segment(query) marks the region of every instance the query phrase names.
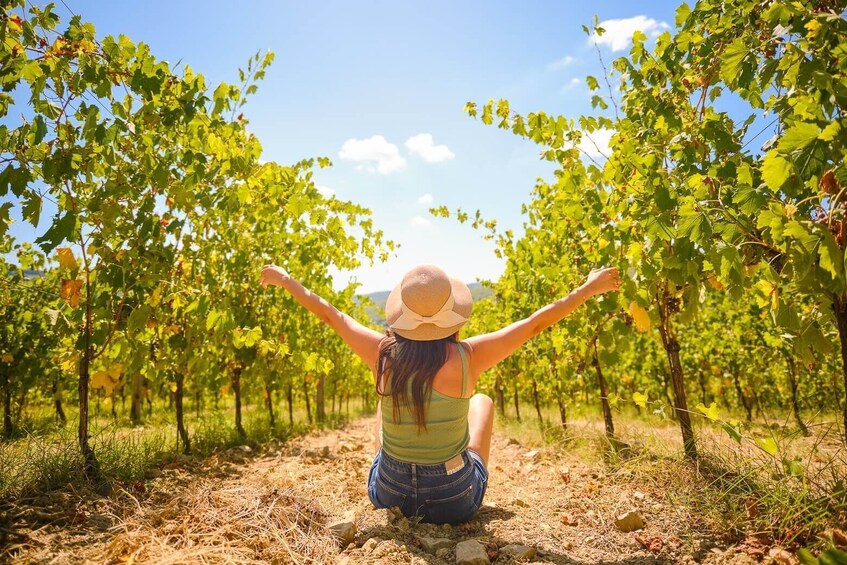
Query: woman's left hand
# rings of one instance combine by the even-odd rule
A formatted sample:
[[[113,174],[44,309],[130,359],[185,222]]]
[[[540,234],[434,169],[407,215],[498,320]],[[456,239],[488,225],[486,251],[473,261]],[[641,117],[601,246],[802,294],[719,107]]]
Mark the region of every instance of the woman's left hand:
[[[262,270],[260,280],[263,288],[267,288],[269,286],[282,286],[283,282],[291,278],[288,272],[284,268],[274,265],[265,265]]]

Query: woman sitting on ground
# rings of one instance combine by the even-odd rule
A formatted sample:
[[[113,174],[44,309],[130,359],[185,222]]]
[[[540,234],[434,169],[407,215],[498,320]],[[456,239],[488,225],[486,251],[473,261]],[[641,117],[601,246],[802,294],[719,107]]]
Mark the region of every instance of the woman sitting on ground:
[[[481,374],[514,353],[522,344],[564,318],[591,297],[619,289],[620,281],[616,268],[591,271],[585,283],[561,299],[500,330],[459,341],[458,333],[472,312],[472,296],[466,284],[448,277],[440,268],[428,264],[411,269],[389,295],[385,309],[389,330],[383,335],[359,323],[301,285],[282,268],[270,264],[262,269],[261,284],[284,287],[296,300],[330,326],[374,372],[377,391],[381,398],[377,413],[377,451],[369,473],[368,486],[369,498],[377,508],[399,507],[404,516],[420,518],[424,522],[456,524],[470,519],[481,506],[488,479],[487,469],[494,416],[493,401],[485,394],[472,394]]]

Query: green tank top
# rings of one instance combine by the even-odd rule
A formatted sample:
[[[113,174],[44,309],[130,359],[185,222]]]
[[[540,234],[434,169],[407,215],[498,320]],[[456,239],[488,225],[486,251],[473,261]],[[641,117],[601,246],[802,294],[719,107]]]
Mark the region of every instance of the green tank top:
[[[457,344],[462,364],[462,397],[458,398],[447,396],[432,388],[430,400],[425,410],[426,428],[419,430],[413,414],[407,405],[400,408],[400,422],[396,423],[393,418],[394,406],[390,392],[390,388],[386,390],[387,395],[382,397],[382,427],[380,435],[382,449],[391,457],[400,461],[419,464],[436,464],[448,461],[467,448],[469,441],[468,418],[469,398],[465,398],[468,367],[466,354],[461,344]]]

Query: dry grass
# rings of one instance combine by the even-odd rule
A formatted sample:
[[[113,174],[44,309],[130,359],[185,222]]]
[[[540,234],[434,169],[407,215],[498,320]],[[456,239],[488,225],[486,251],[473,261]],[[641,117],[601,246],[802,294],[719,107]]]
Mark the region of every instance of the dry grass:
[[[244,477],[238,483],[222,485],[214,481],[203,480],[182,494],[169,499],[164,505],[139,505],[137,512],[122,520],[112,531],[119,532],[100,557],[105,562],[145,562],[165,565],[183,563],[291,563],[328,562],[337,552],[337,546],[325,527],[326,515],[303,487],[296,488],[292,485],[273,486]]]
[[[627,448],[612,450],[597,420],[574,420],[569,435],[556,435],[552,428],[530,440],[534,426],[499,420],[494,440],[486,505],[472,522],[452,529],[394,519],[371,507],[364,488],[371,455],[373,419],[359,420],[342,430],[316,432],[307,436],[263,445],[260,453],[236,447],[201,460],[175,456],[151,480],[122,483],[108,499],[64,489],[38,501],[20,501],[30,508],[11,524],[32,539],[0,550],[0,558],[15,562],[176,563],[335,563],[345,559],[349,564],[400,563],[443,565],[454,562],[452,551],[437,557],[420,549],[420,536],[482,540],[493,556],[509,545],[518,543],[538,548],[540,561],[559,565],[599,563],[657,564],[664,563],[750,563],[750,556],[777,546],[792,550],[822,529],[837,524],[837,511],[816,493],[809,471],[839,473],[844,458],[833,459],[828,437],[818,443],[817,455],[830,466],[808,467],[806,480],[772,475],[780,470],[749,441],[742,450],[718,430],[700,427],[701,466],[683,460],[676,425],[621,418],[619,435]],[[353,545],[343,550],[329,532],[326,523],[350,512],[360,530]],[[647,526],[637,533],[625,534],[614,528],[614,517],[629,509],[639,511]],[[780,440],[781,453],[806,450],[808,445],[791,445]],[[717,459],[714,453],[734,452],[736,459]]]

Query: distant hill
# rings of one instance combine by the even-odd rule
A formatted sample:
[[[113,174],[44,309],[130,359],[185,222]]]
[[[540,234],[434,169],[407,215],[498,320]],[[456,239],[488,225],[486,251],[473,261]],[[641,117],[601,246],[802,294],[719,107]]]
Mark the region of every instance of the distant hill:
[[[376,323],[385,326],[386,322],[383,316],[385,307],[390,291],[380,291],[364,295],[374,302],[377,307],[367,306],[366,310],[370,318]],[[475,282],[467,285],[471,292],[474,303],[487,298],[494,293],[489,287],[484,286]]]

